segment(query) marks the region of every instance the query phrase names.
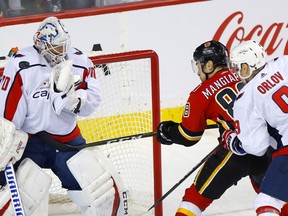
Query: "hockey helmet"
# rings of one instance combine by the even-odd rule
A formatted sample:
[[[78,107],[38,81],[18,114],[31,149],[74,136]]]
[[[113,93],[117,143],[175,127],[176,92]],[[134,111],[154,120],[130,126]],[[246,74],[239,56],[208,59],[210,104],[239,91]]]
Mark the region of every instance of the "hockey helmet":
[[[39,50],[40,54],[44,56],[50,64],[54,65],[62,61],[65,57],[70,47],[70,36],[68,32],[63,24],[58,18],[54,17],[48,17],[41,23],[37,31],[34,35],[34,43],[35,47]]]
[[[232,65],[242,79],[246,79],[250,77],[251,76],[253,71],[258,69],[265,65],[266,63],[266,53],[263,47],[258,43],[252,40],[247,40],[249,41],[244,41],[236,46],[232,49],[230,54],[230,58]],[[248,74],[245,74],[245,77],[241,72],[241,65],[246,63],[249,67],[250,69]]]
[[[223,65],[227,66],[228,62],[228,52],[226,47],[221,43],[217,41],[212,40],[204,43],[197,47],[193,55],[193,59],[196,63],[197,60],[200,61],[201,65],[205,65],[207,61],[212,60],[216,68],[217,65],[218,66]]]

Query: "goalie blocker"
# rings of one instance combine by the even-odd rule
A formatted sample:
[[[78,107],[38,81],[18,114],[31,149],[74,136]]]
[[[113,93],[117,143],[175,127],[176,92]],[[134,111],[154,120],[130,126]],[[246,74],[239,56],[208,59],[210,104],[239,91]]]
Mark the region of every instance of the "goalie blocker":
[[[120,216],[128,215],[128,195],[124,188],[124,186],[120,176],[109,159],[96,147],[95,148],[83,149],[67,161],[67,165],[82,189],[82,191],[67,191],[72,200],[80,207],[82,215],[85,216],[95,215]]]

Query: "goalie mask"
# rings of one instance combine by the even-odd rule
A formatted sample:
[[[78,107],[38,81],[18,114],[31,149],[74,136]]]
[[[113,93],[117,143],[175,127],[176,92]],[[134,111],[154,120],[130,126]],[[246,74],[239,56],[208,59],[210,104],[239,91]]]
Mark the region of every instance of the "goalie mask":
[[[249,78],[252,74],[253,71],[258,69],[265,65],[266,63],[266,53],[263,47],[255,41],[250,40],[248,41],[244,41],[232,49],[231,53],[230,54],[230,58],[232,65],[232,66],[237,72],[240,77],[240,78],[245,79]],[[248,71],[241,70],[241,66],[246,63],[248,65],[250,70]]]
[[[193,52],[192,68],[195,73],[198,73],[198,67],[196,63],[198,60],[202,67],[210,60],[212,61],[214,65],[214,69],[218,66],[227,66],[228,62],[229,61],[227,48],[221,43],[217,41],[211,40],[213,41],[208,41],[202,44],[198,47],[196,49],[194,53]]]
[[[70,36],[68,32],[62,23],[58,18],[54,17],[48,17],[41,23],[37,31],[34,36],[34,43],[35,47],[39,50],[40,54],[44,56],[50,65],[53,66],[63,61],[66,55],[68,50],[70,47]]]

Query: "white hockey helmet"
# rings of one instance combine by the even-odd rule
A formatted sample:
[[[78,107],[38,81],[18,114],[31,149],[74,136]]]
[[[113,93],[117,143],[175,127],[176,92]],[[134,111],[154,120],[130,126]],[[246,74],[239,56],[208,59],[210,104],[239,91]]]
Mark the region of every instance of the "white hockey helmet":
[[[239,44],[232,49],[230,53],[230,58],[232,65],[236,70],[240,77],[240,78],[245,79],[249,78],[252,74],[253,71],[258,69],[265,65],[266,63],[266,53],[263,47],[258,43],[252,40],[247,40],[249,41],[244,41]],[[245,63],[249,66],[250,70],[248,74],[245,74],[245,77],[241,72],[241,65],[243,64]]]
[[[40,54],[43,55],[52,66],[59,63],[60,62],[64,59],[70,47],[70,42],[71,42],[69,33],[68,32],[65,27],[59,19],[55,17],[48,17],[41,23],[37,31],[34,35],[34,43],[35,47],[39,50]]]

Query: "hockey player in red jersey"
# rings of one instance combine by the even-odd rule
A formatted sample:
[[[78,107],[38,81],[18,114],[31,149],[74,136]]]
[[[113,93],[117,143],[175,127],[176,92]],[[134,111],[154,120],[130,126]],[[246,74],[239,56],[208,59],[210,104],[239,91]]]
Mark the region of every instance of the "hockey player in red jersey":
[[[257,215],[262,216],[267,216],[288,215],[287,210],[287,204],[283,207],[284,203],[288,201],[288,128],[287,124],[288,118],[287,112],[288,78],[288,56],[282,56],[268,62],[266,60],[266,53],[263,47],[255,41],[249,40],[241,43],[233,48],[231,52],[231,60],[232,64],[241,78],[247,83],[236,98],[233,109],[235,122],[237,122],[237,127],[225,139],[227,147],[233,152],[246,152],[260,157],[264,155],[267,149],[272,146],[275,150],[272,154],[272,161],[261,184],[260,191],[255,200],[255,210]],[[274,133],[268,133],[273,129]],[[280,212],[282,207],[282,214]]]
[[[108,158],[102,154],[98,148],[84,149],[80,151],[74,150],[65,152],[57,149],[36,134],[42,131],[46,132],[51,139],[65,144],[76,145],[85,145],[86,141],[82,136],[77,123],[77,116],[90,116],[101,102],[102,94],[100,82],[96,75],[93,63],[84,53],[70,45],[70,36],[62,21],[55,17],[47,17],[40,25],[34,36],[34,45],[21,49],[10,58],[6,65],[0,84],[0,97],[1,101],[0,112],[0,171],[4,170],[11,159],[16,170],[16,178],[19,184],[20,196],[23,200],[23,207],[26,215],[36,216],[41,215],[48,215],[48,201],[47,197],[51,181],[50,177],[40,168],[50,168],[62,183],[62,187],[68,190],[68,194],[74,203],[78,205],[83,215],[88,216],[104,214],[101,209],[103,202],[116,202],[105,208],[105,213],[112,213],[109,215],[123,215],[123,211],[128,212],[121,201],[123,197],[121,193],[123,189],[118,173],[109,162]],[[0,172],[0,215],[14,215],[12,206],[9,202],[10,198],[5,179],[4,172]],[[41,208],[42,204],[46,204],[46,208]],[[27,133],[29,137],[27,142]]]
[[[207,125],[207,119],[215,121],[219,127],[220,135],[226,130],[235,128],[233,119],[232,106],[234,100],[238,92],[244,85],[235,73],[230,72],[227,65],[228,57],[228,53],[226,47],[218,41],[208,41],[197,47],[193,55],[193,65],[194,71],[197,71],[202,83],[191,92],[186,104],[181,123],[177,123],[172,121],[164,121],[159,124],[157,132],[157,140],[163,144],[170,145],[174,143],[189,147],[197,143],[201,138]],[[249,175],[258,186],[269,163],[270,159],[268,155],[260,157],[249,155],[241,156],[233,153],[222,146],[202,167],[191,187],[187,188],[176,214],[176,216],[193,215],[199,216],[213,201],[221,197],[228,188],[235,184],[242,178]]]

